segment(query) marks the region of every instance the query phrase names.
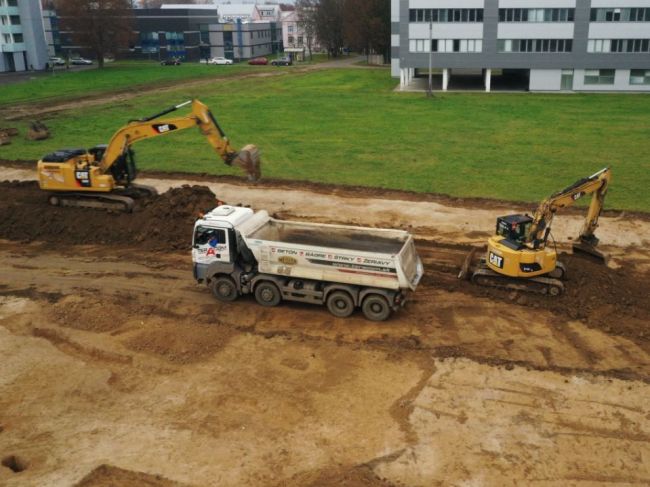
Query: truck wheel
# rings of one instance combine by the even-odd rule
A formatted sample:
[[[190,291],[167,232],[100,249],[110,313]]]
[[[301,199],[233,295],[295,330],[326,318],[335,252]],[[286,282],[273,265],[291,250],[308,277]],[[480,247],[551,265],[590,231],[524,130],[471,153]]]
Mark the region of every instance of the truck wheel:
[[[231,302],[237,299],[238,293],[236,286],[234,282],[230,277],[224,276],[220,276],[215,278],[211,282],[211,289],[214,296],[219,300],[225,302]]]
[[[362,312],[366,318],[372,321],[384,321],[391,315],[391,309],[385,297],[377,294],[371,294],[366,296],[362,304]]]
[[[353,312],[355,307],[352,298],[347,292],[341,291],[334,291],[327,297],[327,307],[331,314],[337,317],[344,318],[350,316]]]
[[[262,282],[256,286],[254,295],[258,303],[263,306],[271,307],[275,306],[279,304],[281,300],[281,295],[279,290],[275,284],[271,282]]]

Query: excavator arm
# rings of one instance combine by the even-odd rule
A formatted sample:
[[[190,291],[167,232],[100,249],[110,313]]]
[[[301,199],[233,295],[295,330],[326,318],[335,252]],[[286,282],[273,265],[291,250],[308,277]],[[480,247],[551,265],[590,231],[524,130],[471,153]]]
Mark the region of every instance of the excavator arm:
[[[209,143],[227,165],[234,165],[243,169],[251,180],[255,181],[260,178],[261,174],[259,151],[255,145],[246,145],[241,151],[236,151],[231,145],[217,121],[206,105],[197,100],[193,100],[179,104],[147,118],[131,121],[115,133],[111,139],[99,163],[100,171],[105,174],[119,159],[125,155],[131,145],[141,140],[168,134],[196,126]],[[191,115],[162,119],[159,118],[190,104],[192,109]]]
[[[587,195],[593,194],[589,207],[579,238],[580,243],[587,247],[580,250],[592,251],[588,248],[597,246],[598,240],[593,233],[598,225],[598,220],[604,205],[604,201],[611,178],[611,172],[610,168],[604,168],[591,176],[580,180],[545,199],[538,207],[533,217],[533,222],[527,237],[527,241],[534,249],[544,245],[550,232],[551,223],[556,210],[573,206],[578,200]]]

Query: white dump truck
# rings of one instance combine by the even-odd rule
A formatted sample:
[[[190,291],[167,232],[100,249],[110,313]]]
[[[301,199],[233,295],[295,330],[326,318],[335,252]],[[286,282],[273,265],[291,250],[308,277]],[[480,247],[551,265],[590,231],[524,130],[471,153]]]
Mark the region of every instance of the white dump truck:
[[[276,306],[283,300],[327,305],[330,312],[337,317],[348,317],[359,306],[367,318],[376,321],[386,320],[393,311],[404,305],[408,294],[415,290],[423,274],[423,267],[415,247],[413,237],[406,231],[286,221],[271,218],[266,211],[253,212],[251,209],[224,205],[216,208],[197,220],[194,227],[192,255],[195,280],[206,283],[216,298],[225,302],[232,301],[245,294],[253,294],[257,302],[264,306]]]

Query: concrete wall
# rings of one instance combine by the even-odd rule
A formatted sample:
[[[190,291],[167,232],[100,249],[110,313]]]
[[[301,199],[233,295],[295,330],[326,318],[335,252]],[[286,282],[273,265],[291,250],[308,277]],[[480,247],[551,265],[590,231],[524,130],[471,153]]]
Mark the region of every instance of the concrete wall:
[[[561,89],[561,70],[557,69],[530,69],[530,76],[529,89],[532,91],[557,91]]]

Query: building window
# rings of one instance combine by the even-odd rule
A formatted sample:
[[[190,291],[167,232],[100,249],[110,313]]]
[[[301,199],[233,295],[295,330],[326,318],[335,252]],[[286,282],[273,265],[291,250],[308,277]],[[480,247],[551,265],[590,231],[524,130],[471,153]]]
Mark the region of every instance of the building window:
[[[297,41],[298,46],[301,47],[303,44],[303,36],[298,36]]]
[[[288,42],[289,44],[293,44],[294,42],[294,37],[292,36],[288,36]]]
[[[632,69],[630,73],[630,85],[650,85],[650,70],[636,70]]]
[[[590,14],[590,20],[597,22],[650,22],[650,8],[592,8]]]
[[[550,8],[532,9],[510,8],[501,8],[499,11],[499,22],[574,22],[575,9],[571,8]]]
[[[587,51],[591,53],[645,53],[650,52],[650,39],[588,39]]]
[[[590,69],[585,71],[584,84],[589,85],[610,85],[614,84],[615,73],[615,69]]]
[[[288,33],[293,33],[294,29],[294,26],[293,25],[289,25],[288,28]]]
[[[432,39],[430,48],[432,52],[447,53],[465,53],[482,52],[482,39]],[[411,39],[409,42],[409,52],[429,52],[429,39]]]
[[[483,9],[409,9],[409,16],[410,22],[439,22],[443,23],[452,22],[461,22],[465,23],[470,22],[483,22]]]
[[[518,52],[539,53],[559,53],[572,51],[572,39],[499,39],[497,42],[497,50],[501,53],[514,53]]]

